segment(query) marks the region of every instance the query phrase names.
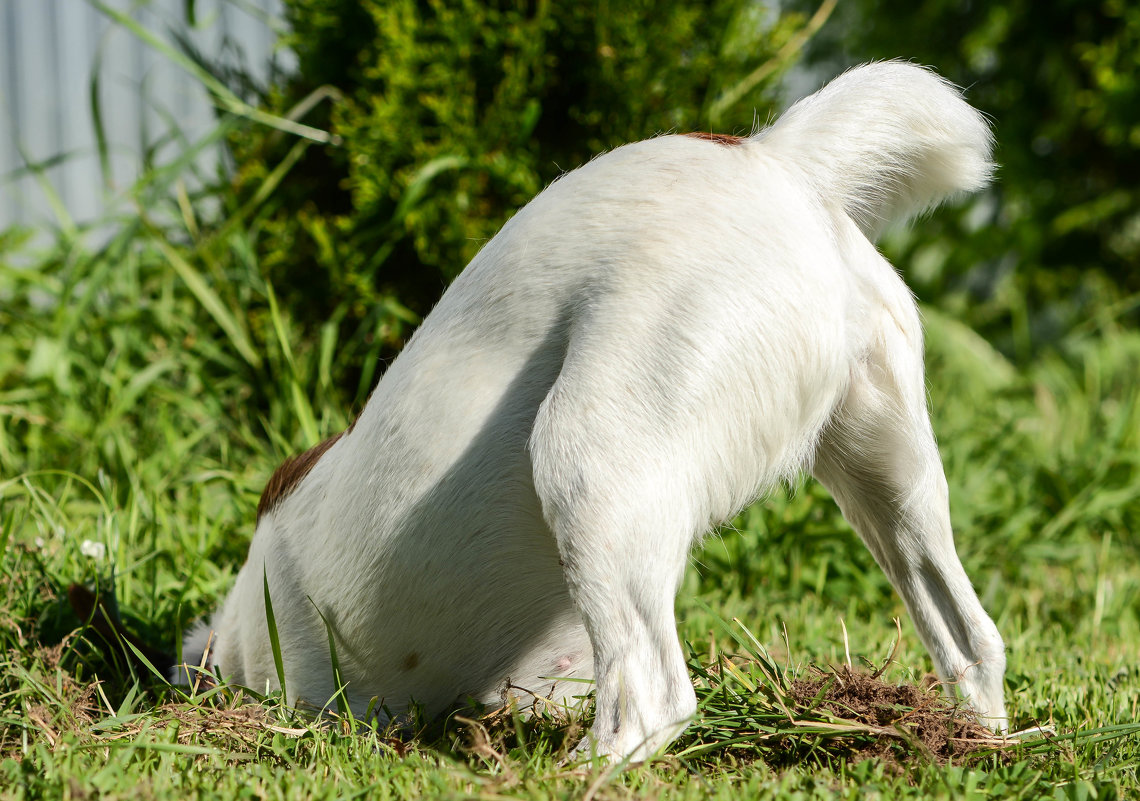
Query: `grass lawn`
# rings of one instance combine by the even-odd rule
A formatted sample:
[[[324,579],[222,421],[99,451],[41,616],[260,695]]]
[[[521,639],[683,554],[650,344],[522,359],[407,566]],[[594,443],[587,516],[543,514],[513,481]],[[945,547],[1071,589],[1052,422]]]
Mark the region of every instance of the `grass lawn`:
[[[656,762],[624,771],[559,763],[581,728],[581,716],[552,711],[536,720],[499,716],[427,729],[408,741],[349,719],[313,720],[237,687],[192,693],[166,687],[107,654],[69,608],[66,588],[76,581],[113,590],[123,621],[145,639],[171,647],[183,628],[218,602],[245,557],[260,488],[282,458],[343,427],[363,398],[339,394],[342,346],[331,326],[315,343],[299,335],[251,256],[256,219],[204,236],[190,218],[175,232],[138,217],[98,250],[65,232],[46,250],[32,251],[13,231],[0,235],[0,779],[0,795],[9,798],[811,798],[1136,798],[1140,788],[1140,332],[1120,325],[1111,307],[1053,351],[1014,367],[962,324],[927,308],[930,396],[949,481],[959,552],[1008,645],[1007,700],[1014,728],[1051,725],[1056,735],[1005,745],[956,743],[937,754],[912,732],[802,694],[808,680],[835,690],[850,678],[845,665],[881,672],[887,684],[922,684],[931,666],[895,594],[823,490],[809,482],[756,504],[695,553],[676,610],[703,708],[690,730]],[[926,700],[920,694],[894,710],[905,717]]]

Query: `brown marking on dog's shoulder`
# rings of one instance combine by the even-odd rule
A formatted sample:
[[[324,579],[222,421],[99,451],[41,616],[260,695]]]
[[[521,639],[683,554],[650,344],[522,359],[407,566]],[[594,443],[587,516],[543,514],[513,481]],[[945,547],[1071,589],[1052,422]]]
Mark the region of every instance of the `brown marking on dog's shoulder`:
[[[712,142],[726,146],[734,146],[743,144],[746,140],[746,137],[732,135],[703,132],[691,132],[683,135],[693,138]]]
[[[256,518],[259,521],[263,515],[272,509],[293,491],[327,451],[346,433],[353,429],[351,425],[345,432],[341,432],[321,442],[302,453],[288,458],[277,468],[268,481],[259,501]]]

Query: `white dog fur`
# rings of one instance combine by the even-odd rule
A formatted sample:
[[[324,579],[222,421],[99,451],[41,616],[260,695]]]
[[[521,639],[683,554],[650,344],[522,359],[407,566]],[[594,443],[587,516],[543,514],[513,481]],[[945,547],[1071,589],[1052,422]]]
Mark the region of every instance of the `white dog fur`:
[[[694,542],[782,480],[808,470],[828,488],[901,595],[940,674],[990,726],[1003,731],[1003,643],[955,555],[946,486],[926,407],[920,319],[908,289],[872,243],[883,227],[985,184],[992,170],[989,125],[946,81],[915,65],[888,61],[851,70],[750,138],[673,134],[621,147],[558,179],[506,224],[457,279],[388,370],[350,430],[282,466],[266,490],[248,559],[221,611],[187,638],[183,658],[194,663],[210,640],[213,664],[232,681],[259,688],[278,686],[267,623],[263,582],[270,587],[289,700],[323,707],[335,693],[325,620],[332,627],[348,702],[361,715],[375,698],[395,715],[415,700],[431,715],[467,699],[499,704],[509,684],[559,701],[583,693],[582,677],[596,680],[596,720],[585,750],[639,761],[677,737],[695,713],[695,695],[675,630],[674,598]]]

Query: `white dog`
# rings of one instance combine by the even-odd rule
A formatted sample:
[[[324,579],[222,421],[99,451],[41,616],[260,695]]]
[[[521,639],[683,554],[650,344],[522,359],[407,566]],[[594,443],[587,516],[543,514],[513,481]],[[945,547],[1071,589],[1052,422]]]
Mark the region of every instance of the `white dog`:
[[[509,684],[557,700],[583,693],[582,677],[596,681],[596,720],[587,746],[609,757],[644,760],[679,734],[695,713],[695,695],[674,627],[673,601],[694,542],[782,480],[808,470],[830,490],[902,597],[941,677],[993,728],[1005,730],[1003,641],[976,596],[953,548],[945,480],[926,409],[920,320],[908,288],[871,243],[884,227],[986,183],[991,172],[989,127],[952,86],[923,68],[893,61],[856,68],[792,107],[777,123],[751,136],[669,135],[619,148],[558,179],[504,226],[455,281],[384,376],[353,427],[280,467],[265,490],[248,559],[220,612],[186,639],[184,658],[194,663],[210,641],[212,665],[236,683],[277,687],[263,588],[270,589],[289,701],[323,706],[336,693],[326,623],[331,628],[347,700],[358,714],[380,706],[396,714],[415,700],[431,715],[467,699],[498,704]]]

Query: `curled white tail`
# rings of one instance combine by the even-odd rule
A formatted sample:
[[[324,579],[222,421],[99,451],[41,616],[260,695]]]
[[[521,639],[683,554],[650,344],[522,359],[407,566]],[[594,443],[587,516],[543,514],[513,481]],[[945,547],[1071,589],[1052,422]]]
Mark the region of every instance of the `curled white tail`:
[[[964,101],[959,89],[927,69],[906,62],[891,61],[862,66],[848,71],[814,94],[796,103],[771,127],[757,134],[756,140],[787,155],[807,173],[812,184],[827,199],[838,203],[872,240],[891,222],[901,221],[928,210],[954,194],[981,189],[992,175],[992,136],[986,118]]]

